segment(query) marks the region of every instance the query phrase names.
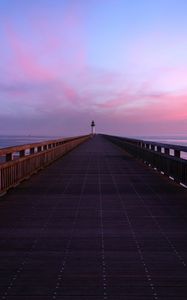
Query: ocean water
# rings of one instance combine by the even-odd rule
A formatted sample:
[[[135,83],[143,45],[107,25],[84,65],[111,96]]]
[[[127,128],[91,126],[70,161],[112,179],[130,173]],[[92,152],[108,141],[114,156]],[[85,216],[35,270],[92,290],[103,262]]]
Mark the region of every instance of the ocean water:
[[[47,140],[62,138],[63,137],[51,136],[20,136],[16,135],[8,136],[0,135],[0,148],[8,147],[18,145],[34,143]],[[139,139],[150,141],[154,141],[154,142],[170,144],[178,145],[187,146],[187,135],[181,135],[177,136],[135,136],[130,138],[134,138]],[[182,158],[187,159],[187,152],[181,152],[181,156]]]
[[[55,139],[61,138],[63,137],[51,136],[15,136],[17,135],[8,136],[0,135],[0,148],[3,148],[13,146],[21,145],[26,144],[35,143],[43,141]]]
[[[140,139],[147,141],[151,141],[160,143],[169,144],[177,145],[182,146],[187,146],[187,135],[180,135],[176,136],[138,136],[140,137],[136,136],[135,138]],[[183,152],[182,150],[181,154],[181,158],[186,159],[187,159],[187,152]],[[171,155],[174,155],[174,151],[171,150]]]
[[[145,140],[150,141],[152,141],[160,143],[172,144],[176,145],[187,146],[187,136],[185,135],[181,135],[183,136],[146,136],[136,137],[136,138]]]
[[[54,136],[27,136],[11,135],[7,136],[3,135],[0,135],[0,148],[1,148],[18,145],[27,144],[54,139],[62,138],[64,137]],[[183,135],[185,136],[139,136],[129,137],[132,138],[139,139],[161,143],[165,143],[179,145],[187,146],[187,136]]]
[[[43,141],[57,139],[63,137],[51,136],[20,136],[16,135],[8,136],[0,135],[0,149],[3,148],[8,147],[21,145],[26,144],[37,143]],[[5,156],[3,155],[4,156],[0,156],[0,163],[6,162],[5,161]],[[14,153],[14,158],[15,160],[18,154],[16,153]],[[30,154],[28,153],[30,152],[26,151],[26,155]]]

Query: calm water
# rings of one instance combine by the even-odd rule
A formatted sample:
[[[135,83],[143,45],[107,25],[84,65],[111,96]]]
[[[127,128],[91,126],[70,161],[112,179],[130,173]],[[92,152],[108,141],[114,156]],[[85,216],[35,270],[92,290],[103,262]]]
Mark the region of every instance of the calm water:
[[[18,145],[27,144],[54,139],[61,138],[63,137],[51,136],[4,136],[0,135],[0,148],[1,148]],[[140,139],[153,141],[161,143],[165,143],[179,145],[187,146],[187,136],[183,135],[184,136],[137,136],[132,138],[135,138]],[[187,153],[182,152],[180,157],[187,159]]]
[[[178,136],[140,136],[135,138],[140,139],[142,139],[148,141],[152,141],[160,143],[172,144],[177,145],[183,146],[187,146],[187,136],[185,135],[182,135]],[[187,159],[187,152],[181,152],[181,158],[186,159]],[[175,153],[173,153],[171,149],[171,153],[172,155]]]
[[[33,143],[52,139],[61,138],[63,137],[51,136],[6,136],[0,135],[0,148],[1,148],[18,145],[25,144]],[[166,136],[137,136],[132,138],[135,138],[140,139],[153,141],[163,143],[173,144],[187,146],[187,136],[174,136],[170,137]]]
[[[162,136],[158,137],[154,136],[150,137],[152,136],[147,137],[143,136],[138,138],[141,139],[150,141],[154,141],[160,143],[174,144],[177,145],[187,146],[187,136],[174,136],[170,137],[164,136],[166,137]]]
[[[42,141],[48,140],[61,138],[62,137],[50,136],[4,136],[0,135],[0,148],[25,144],[36,143]]]

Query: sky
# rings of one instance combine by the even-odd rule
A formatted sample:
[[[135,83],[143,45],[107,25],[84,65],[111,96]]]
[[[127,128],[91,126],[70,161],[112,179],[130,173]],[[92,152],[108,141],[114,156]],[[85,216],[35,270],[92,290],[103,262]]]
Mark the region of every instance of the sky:
[[[0,134],[46,135],[67,136],[86,134],[90,132],[90,125],[93,119],[96,124],[96,132],[125,136],[176,135],[184,135],[187,129],[187,0],[181,0],[54,0],[0,0]]]

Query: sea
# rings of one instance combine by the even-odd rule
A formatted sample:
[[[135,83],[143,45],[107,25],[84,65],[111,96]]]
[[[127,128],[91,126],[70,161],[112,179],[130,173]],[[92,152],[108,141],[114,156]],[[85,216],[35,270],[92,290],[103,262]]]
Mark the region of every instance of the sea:
[[[0,148],[3,148],[8,147],[21,145],[26,144],[37,143],[43,141],[57,139],[62,138],[64,137],[54,136],[28,136],[14,135],[10,135],[4,136],[6,135],[0,135]]]
[[[183,134],[179,135],[167,136],[135,136],[132,138],[139,139],[147,141],[151,141],[159,143],[170,144],[182,146],[186,146],[187,148],[187,135]],[[186,152],[181,151],[181,158],[186,159],[187,159],[187,150],[186,148]],[[171,150],[171,155],[174,155],[174,151]]]
[[[187,146],[187,135],[181,135],[177,136],[140,136],[135,138],[140,139],[148,141],[152,141],[160,143],[172,144],[177,145],[183,146]]]
[[[6,135],[0,135],[0,148],[2,148],[19,145],[26,144],[36,143],[42,141],[63,138],[62,136],[34,136],[28,135],[30,136],[13,135],[9,135],[5,136]],[[177,145],[187,146],[187,135],[174,135],[172,136],[132,136],[129,138],[142,139],[140,140],[152,141],[160,143],[172,144]],[[182,152],[181,155],[182,158],[187,159],[187,152]]]

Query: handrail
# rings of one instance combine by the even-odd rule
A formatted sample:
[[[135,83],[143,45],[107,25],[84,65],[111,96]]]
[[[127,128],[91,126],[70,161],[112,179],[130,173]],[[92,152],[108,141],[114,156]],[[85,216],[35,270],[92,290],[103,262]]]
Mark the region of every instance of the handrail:
[[[0,157],[2,162],[0,165],[0,195],[5,193],[9,189],[19,184],[23,180],[29,178],[33,174],[45,167],[71,150],[91,137],[89,135],[85,135],[81,136],[67,138],[44,141],[38,143],[34,143],[21,145],[0,149]],[[4,158],[4,161],[1,159]]]
[[[6,156],[5,157],[5,161],[9,161],[13,160],[13,154],[15,153],[19,154],[17,156],[23,157],[26,153],[25,154],[26,150],[30,150],[29,154],[33,154],[33,149],[35,150],[34,152],[40,152],[56,146],[65,143],[74,139],[78,139],[80,137],[79,136],[75,137],[71,137],[59,139],[49,140],[39,142],[35,143],[19,145],[8,147],[7,147],[0,149],[0,157]]]
[[[140,143],[147,144],[155,146],[160,146],[162,148],[166,148],[172,150],[176,150],[182,152],[187,152],[187,146],[177,145],[165,143],[160,143],[148,140],[143,140],[130,138],[126,138],[115,136],[117,137],[121,139],[121,138],[131,143]]]
[[[125,149],[129,153],[137,158],[141,160],[148,165],[153,168],[172,179],[176,182],[181,184],[187,186],[187,160],[182,158],[181,157],[181,152],[187,153],[187,147],[185,146],[175,145],[171,144],[159,143],[151,141],[126,138],[115,136],[103,135],[108,139],[119,146]]]

